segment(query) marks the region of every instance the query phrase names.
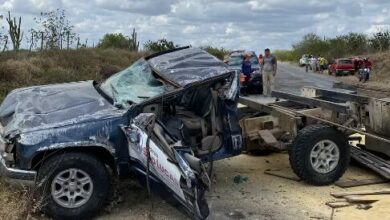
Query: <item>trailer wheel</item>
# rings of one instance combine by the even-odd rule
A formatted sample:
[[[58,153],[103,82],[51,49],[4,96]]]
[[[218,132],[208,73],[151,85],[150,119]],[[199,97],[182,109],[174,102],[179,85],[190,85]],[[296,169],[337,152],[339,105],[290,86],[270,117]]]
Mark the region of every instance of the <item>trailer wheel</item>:
[[[350,160],[349,145],[347,139],[343,133],[329,126],[320,124],[313,125],[310,125],[299,131],[297,136],[293,142],[293,144],[289,151],[289,158],[291,166],[296,175],[305,181],[313,185],[328,185],[338,180],[343,175],[347,168]]]

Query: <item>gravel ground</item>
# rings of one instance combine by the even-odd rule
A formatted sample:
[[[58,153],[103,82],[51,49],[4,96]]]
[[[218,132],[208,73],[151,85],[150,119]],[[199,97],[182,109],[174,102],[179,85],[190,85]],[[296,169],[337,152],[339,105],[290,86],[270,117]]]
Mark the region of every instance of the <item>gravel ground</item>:
[[[284,153],[277,153],[265,156],[242,155],[216,162],[214,166],[213,184],[211,190],[207,194],[209,204],[211,212],[209,219],[287,219],[291,220],[314,219],[330,219],[332,209],[325,205],[325,202],[335,200],[330,196],[330,192],[350,191],[372,189],[379,189],[390,186],[390,184],[381,184],[343,189],[333,185],[321,187],[312,186],[305,183],[264,174],[264,170],[280,170],[289,175],[293,175],[288,162],[288,155]],[[123,219],[188,219],[186,215],[160,198],[152,196],[149,200],[146,191],[133,181],[122,185],[119,189],[120,201],[102,213],[98,219],[106,220]],[[372,178],[376,176],[371,172],[352,164],[343,178]],[[239,175],[248,179],[238,184],[234,182],[234,177]]]

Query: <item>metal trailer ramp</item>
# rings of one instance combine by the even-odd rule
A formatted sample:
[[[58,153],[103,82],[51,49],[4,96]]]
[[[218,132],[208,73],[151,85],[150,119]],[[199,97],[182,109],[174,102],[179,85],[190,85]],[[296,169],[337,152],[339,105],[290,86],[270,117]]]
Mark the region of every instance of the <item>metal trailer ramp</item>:
[[[390,161],[387,161],[382,158],[371,153],[367,151],[357,147],[351,146],[351,157],[359,163],[367,167],[377,173],[381,176],[388,180],[390,180]]]

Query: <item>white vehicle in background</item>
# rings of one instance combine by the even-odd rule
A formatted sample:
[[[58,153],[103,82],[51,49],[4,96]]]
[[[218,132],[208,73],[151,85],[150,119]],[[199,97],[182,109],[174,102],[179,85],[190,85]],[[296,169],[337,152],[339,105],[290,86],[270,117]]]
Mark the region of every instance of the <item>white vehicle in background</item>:
[[[300,66],[304,66],[306,64],[306,60],[308,60],[310,56],[309,54],[303,54],[301,58],[299,60],[299,64]]]

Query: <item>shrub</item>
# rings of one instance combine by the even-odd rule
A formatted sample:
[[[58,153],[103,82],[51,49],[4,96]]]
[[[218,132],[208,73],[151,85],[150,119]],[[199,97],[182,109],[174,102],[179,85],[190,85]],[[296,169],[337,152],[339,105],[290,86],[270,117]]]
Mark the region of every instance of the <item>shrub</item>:
[[[168,41],[168,40],[164,38],[156,41],[150,41],[152,40],[147,41],[144,45],[144,49],[147,51],[154,52],[159,52],[167,50],[174,49],[177,47],[179,47],[179,45],[175,45],[173,41]]]
[[[201,48],[203,49],[209,53],[213,55],[221,60],[223,60],[225,56],[230,52],[222,47],[220,48],[210,46],[206,46]]]
[[[145,54],[137,52],[132,52],[128,50],[116,49],[85,48],[76,50],[50,50],[34,52],[21,51],[17,53],[9,52],[0,54],[0,101],[4,98],[6,94],[15,88],[52,83],[57,83],[86,80],[95,80],[99,81],[107,77],[114,72],[113,67],[116,67],[115,71],[122,69],[130,65]],[[110,66],[110,71],[106,70]]]

